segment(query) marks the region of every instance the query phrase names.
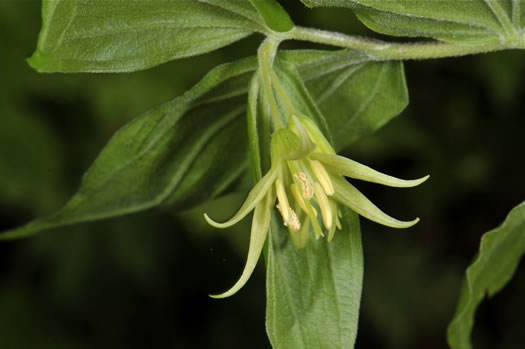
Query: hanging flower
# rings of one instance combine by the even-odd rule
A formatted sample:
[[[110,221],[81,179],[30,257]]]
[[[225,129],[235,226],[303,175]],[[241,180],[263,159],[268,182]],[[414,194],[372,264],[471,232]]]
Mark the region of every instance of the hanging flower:
[[[304,247],[312,230],[316,238],[325,237],[330,241],[334,236],[336,229],[341,229],[339,204],[348,207],[364,217],[383,225],[395,228],[407,228],[417,223],[419,218],[409,221],[400,221],[385,214],[343,177],[349,177],[394,187],[414,187],[425,181],[429,176],[414,180],[402,180],[379,172],[359,163],[336,154],[333,148],[313,121],[302,115],[293,115],[287,127],[278,129],[272,134],[271,145],[271,168],[253,188],[237,213],[229,220],[223,223],[215,222],[205,214],[205,218],[210,225],[219,228],[225,228],[234,225],[254,210],[247,263],[240,278],[232,288],[224,293],[211,297],[220,298],[231,296],[244,286],[251,275],[259,258],[267,235],[274,206],[279,210],[284,226],[288,227],[293,244],[299,248]]]

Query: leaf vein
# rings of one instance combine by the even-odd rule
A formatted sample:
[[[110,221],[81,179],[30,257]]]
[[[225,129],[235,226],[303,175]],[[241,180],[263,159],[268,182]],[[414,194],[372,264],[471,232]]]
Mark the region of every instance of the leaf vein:
[[[508,15],[500,5],[492,0],[484,0],[485,5],[487,6],[492,14],[497,20],[504,31],[506,35],[510,35],[515,34],[515,30]]]
[[[317,99],[319,105],[325,102],[326,99],[331,95],[338,89],[349,79],[357,72],[365,66],[365,62],[360,64],[352,67],[348,69],[332,82],[331,85],[325,88],[323,92]]]
[[[338,130],[334,138],[338,139],[341,134],[346,131],[346,130],[353,120],[359,116],[371,103],[374,99],[378,91],[381,82],[385,73],[387,66],[386,64],[382,64],[381,70],[372,89],[372,90],[368,96],[359,107],[345,122]]]

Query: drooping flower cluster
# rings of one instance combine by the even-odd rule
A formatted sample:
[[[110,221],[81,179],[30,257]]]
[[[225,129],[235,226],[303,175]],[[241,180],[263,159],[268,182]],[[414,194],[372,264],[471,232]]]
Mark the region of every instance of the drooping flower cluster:
[[[311,230],[316,238],[325,237],[330,241],[333,237],[337,228],[341,229],[339,204],[348,207],[364,217],[381,224],[395,228],[407,228],[417,223],[419,218],[409,221],[400,221],[385,214],[343,177],[348,177],[395,187],[411,187],[419,185],[426,180],[428,176],[415,180],[403,180],[381,173],[354,161],[336,154],[333,148],[313,121],[304,115],[292,115],[287,128],[279,128],[273,133],[271,141],[271,168],[253,188],[237,213],[227,222],[217,223],[204,214],[208,223],[217,228],[224,228],[234,225],[254,210],[251,231],[251,236],[247,262],[241,277],[231,289],[224,293],[212,297],[223,298],[234,294],[246,283],[252,273],[259,258],[267,235],[274,206],[278,209],[284,225],[288,228],[293,244],[299,248],[304,247],[308,240]]]

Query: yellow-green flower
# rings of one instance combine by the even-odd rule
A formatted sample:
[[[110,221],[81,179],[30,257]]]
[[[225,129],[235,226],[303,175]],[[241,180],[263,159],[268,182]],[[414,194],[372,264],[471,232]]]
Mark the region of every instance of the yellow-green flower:
[[[395,187],[411,187],[419,185],[426,180],[428,176],[415,180],[402,180],[383,174],[357,162],[335,154],[334,150],[313,121],[303,115],[293,115],[287,128],[279,128],[273,133],[271,143],[271,168],[253,188],[237,213],[228,222],[216,223],[205,214],[206,221],[216,228],[224,228],[234,225],[254,210],[247,263],[240,278],[232,288],[224,293],[211,297],[222,298],[233,295],[245,284],[251,275],[259,258],[267,235],[274,205],[278,210],[284,224],[290,232],[292,241],[297,248],[304,247],[312,230],[316,238],[325,237],[330,241],[333,237],[337,228],[341,229],[339,204],[349,207],[362,216],[383,225],[395,228],[407,228],[417,223],[419,218],[409,221],[400,221],[385,214],[343,177],[348,177]]]

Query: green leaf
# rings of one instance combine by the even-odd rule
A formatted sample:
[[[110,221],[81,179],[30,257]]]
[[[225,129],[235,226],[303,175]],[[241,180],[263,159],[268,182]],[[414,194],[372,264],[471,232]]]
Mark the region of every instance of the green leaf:
[[[402,0],[302,0],[307,6],[329,6],[348,7],[353,9],[364,24],[373,30],[390,35],[416,37],[429,37],[445,41],[472,45],[493,42],[506,42],[509,47],[523,44],[525,40],[523,29],[525,25],[525,2],[518,0],[428,0],[424,1]]]
[[[403,66],[402,62],[395,61],[385,62],[372,62],[366,55],[352,50],[343,50],[332,52],[303,50],[305,51],[290,51],[283,54],[284,59],[296,63],[309,91],[325,118],[333,140],[336,150],[341,150],[362,137],[370,134],[381,127],[403,110],[408,105],[408,93]]]
[[[521,258],[525,253],[525,201],[511,211],[501,226],[488,232],[483,236],[478,254],[473,263],[468,267],[461,291],[456,313],[448,328],[448,343],[452,349],[466,349],[471,348],[470,335],[473,325],[476,308],[486,295],[493,296],[506,285],[516,270]]]
[[[25,237],[47,229],[126,214],[165,204],[174,204],[179,207],[187,207],[218,195],[246,168],[246,140],[245,108],[243,99],[235,96],[228,100],[209,103],[202,102],[207,92],[224,81],[253,71],[255,60],[247,59],[235,63],[219,66],[207,75],[200,83],[183,95],[139,117],[118,131],[111,139],[84,177],[78,193],[59,211],[51,216],[36,220],[24,226],[0,235],[0,239],[11,239]]]
[[[288,231],[275,214],[269,236],[269,245],[267,259],[267,310],[266,319],[267,331],[272,345],[276,348],[352,348],[356,339],[363,275],[363,260],[358,216],[349,209],[344,208],[341,221],[342,230],[336,232],[333,240],[329,243],[325,238],[315,239],[312,235],[305,247],[301,249],[294,247]]]
[[[293,22],[288,14],[276,0],[249,0],[257,9],[263,18],[267,26],[271,29],[278,32],[286,32],[291,30],[294,26]]]
[[[170,204],[178,208],[195,205],[219,194],[246,168],[245,148],[237,146],[247,143],[244,120],[244,96],[257,65],[254,57],[215,68],[199,84],[182,96],[143,115],[115,134],[85,177],[78,193],[63,209],[52,216],[34,221],[24,226],[1,235],[0,239],[12,239],[31,235],[43,230],[66,225],[111,217],[147,209],[163,204]],[[352,51],[299,51],[280,54],[281,59],[294,63],[299,69],[302,76],[310,79],[313,86],[324,78],[333,79],[332,72],[357,64],[392,64],[367,62],[367,58]],[[269,166],[269,151],[266,158],[262,150],[269,148],[270,121],[260,117],[262,108],[252,92],[250,96],[249,113],[259,119],[249,118],[249,132],[265,132],[267,137],[261,135],[259,153]],[[290,86],[299,86],[295,94],[307,101],[300,110],[318,119],[320,114],[293,69],[283,73]],[[352,140],[382,124],[377,122],[368,128],[359,126],[368,121],[364,118],[357,118]],[[258,84],[252,84],[252,89],[258,90]],[[391,113],[382,117],[385,123]],[[262,176],[262,169],[269,169],[265,164],[259,171]],[[255,144],[251,136],[250,150]],[[329,123],[333,116],[328,116]]]
[[[127,72],[149,68],[174,59],[200,54],[222,47],[245,37],[257,30],[263,30],[262,20],[254,7],[243,1],[230,1],[224,7],[225,1],[211,0],[205,2],[194,0],[140,0],[118,1],[96,0],[43,0],[42,14],[43,22],[36,51],[29,60],[31,66],[41,72]]]

